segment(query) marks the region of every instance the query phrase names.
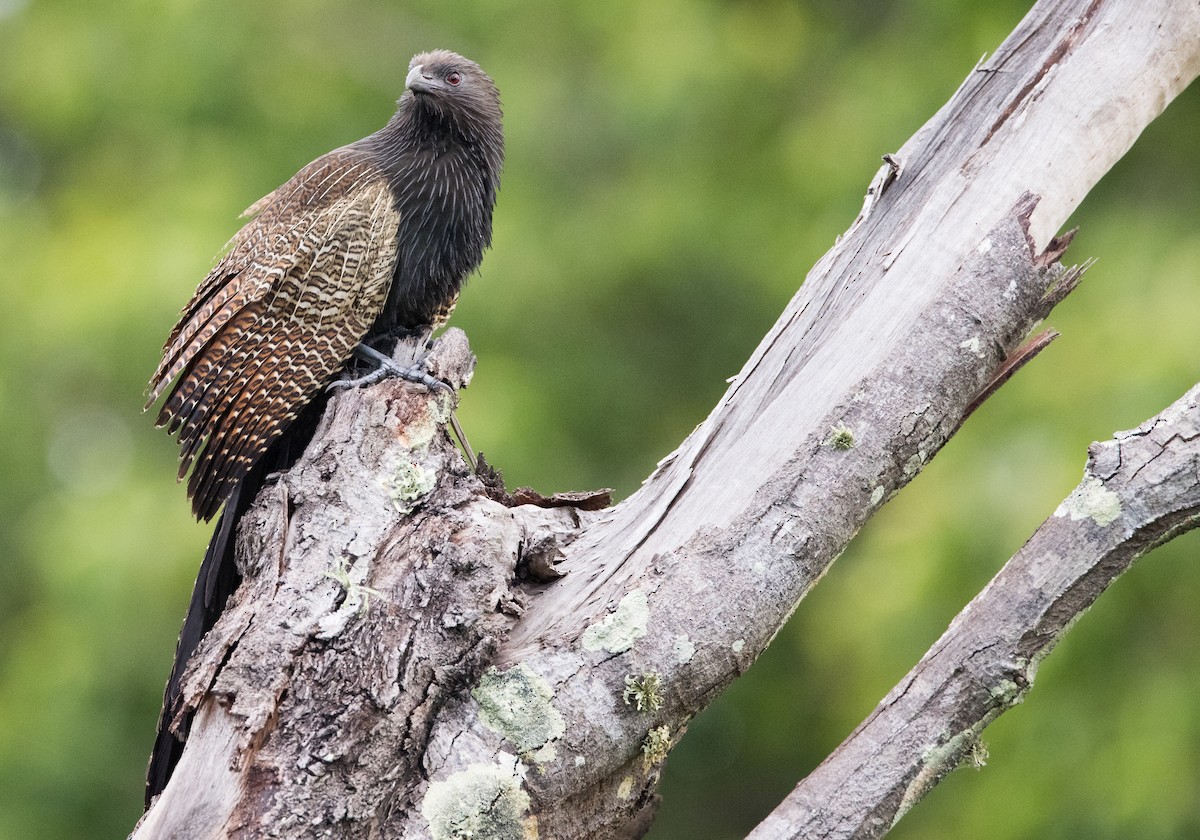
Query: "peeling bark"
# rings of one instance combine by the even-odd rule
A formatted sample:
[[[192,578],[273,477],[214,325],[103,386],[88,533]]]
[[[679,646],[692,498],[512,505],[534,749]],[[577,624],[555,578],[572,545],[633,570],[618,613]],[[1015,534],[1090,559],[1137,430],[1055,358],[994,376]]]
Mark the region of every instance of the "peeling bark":
[[[1034,353],[1028,334],[1077,283],[1080,273],[1057,265],[1066,240],[1053,237],[1076,205],[1154,116],[1200,71],[1200,8],[1195,3],[1055,0],[1039,3],[993,57],[976,68],[948,104],[897,153],[888,157],[855,223],[817,266],[706,421],[663,462],[640,491],[611,510],[594,512],[500,489],[469,473],[445,432],[451,398],[393,381],[336,397],[304,459],[264,490],[240,527],[238,557],[246,579],[189,669],[184,692],[198,715],[178,771],[136,830],[134,837],[637,837],[652,819],[659,766],[691,718],[752,663],[863,523],[929,461],[977,403]],[[471,359],[460,333],[451,330],[438,348],[439,375],[457,383],[469,377]],[[877,820],[893,819],[914,788],[912,775]],[[1059,600],[1061,618],[1088,599]]]

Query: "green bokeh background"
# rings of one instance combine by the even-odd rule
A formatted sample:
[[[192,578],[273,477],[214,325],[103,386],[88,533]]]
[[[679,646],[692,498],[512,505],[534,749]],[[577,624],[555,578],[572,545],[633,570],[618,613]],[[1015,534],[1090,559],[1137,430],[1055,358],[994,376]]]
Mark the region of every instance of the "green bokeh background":
[[[481,362],[460,414],[474,442],[516,482],[549,491],[614,486],[625,496],[703,417],[817,259],[852,221],[881,154],[895,150],[949,97],[980,56],[996,47],[1028,8],[1024,2],[613,0],[600,4],[466,0],[458,3],[0,0],[0,839],[123,837],[139,814],[143,770],[177,631],[209,528],[193,523],[174,474],[177,447],[140,412],[144,385],[176,313],[237,225],[236,214],[316,155],[370,132],[389,117],[412,53],[442,45],[475,57],[498,81],[506,107],[508,156],[492,251],[462,298],[454,322],[468,332]],[[693,725],[667,766],[655,839],[740,837],[866,715],[1079,478],[1088,442],[1135,425],[1173,401],[1200,376],[1199,91],[1178,100],[1080,207],[1071,259],[1099,258],[1082,286],[1050,319],[1065,335],[982,409],[915,483],[874,518],[758,664]],[[1200,572],[1195,534],[1158,551],[1112,588],[1043,665],[1028,701],[988,729],[989,766],[955,773],[897,827],[895,838],[1180,838],[1200,836]]]

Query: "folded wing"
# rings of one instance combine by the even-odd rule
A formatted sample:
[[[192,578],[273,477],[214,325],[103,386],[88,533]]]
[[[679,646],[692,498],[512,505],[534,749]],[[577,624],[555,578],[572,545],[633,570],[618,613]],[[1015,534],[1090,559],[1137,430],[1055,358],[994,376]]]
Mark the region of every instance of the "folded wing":
[[[187,491],[197,517],[209,520],[235,486],[308,401],[340,369],[383,308],[396,264],[399,215],[386,177],[360,152],[346,147],[319,158],[246,212],[255,216],[233,239],[227,251],[190,300],[164,347],[163,358],[149,386],[149,407],[173,382],[156,422],[177,434],[181,451],[180,479],[192,468]]]

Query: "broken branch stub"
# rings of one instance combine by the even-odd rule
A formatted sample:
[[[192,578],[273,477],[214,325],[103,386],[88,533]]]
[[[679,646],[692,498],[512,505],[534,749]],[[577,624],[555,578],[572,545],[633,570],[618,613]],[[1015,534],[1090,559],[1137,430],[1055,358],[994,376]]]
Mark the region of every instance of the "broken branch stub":
[[[228,836],[308,837],[334,830],[337,836],[366,836],[367,826],[396,821],[425,825],[415,791],[425,792],[423,762],[430,727],[446,703],[480,685],[497,646],[527,598],[513,583],[526,545],[534,545],[545,563],[559,535],[569,535],[589,514],[566,509],[510,508],[489,499],[445,433],[452,395],[394,380],[334,396],[309,449],[293,469],[266,486],[240,525],[237,557],[244,578],[213,631],[206,636],[186,675],[183,696],[197,715],[181,761],[169,785],[138,825],[134,838]],[[450,330],[431,356],[430,367],[455,383],[468,377],[474,361],[461,331]],[[512,804],[528,801],[514,788]],[[437,811],[435,794],[425,810]]]

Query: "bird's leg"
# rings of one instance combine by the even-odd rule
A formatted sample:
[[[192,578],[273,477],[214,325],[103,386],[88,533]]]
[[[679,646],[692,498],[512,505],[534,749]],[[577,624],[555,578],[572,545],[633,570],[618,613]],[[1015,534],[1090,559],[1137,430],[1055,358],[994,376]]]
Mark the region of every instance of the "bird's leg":
[[[360,343],[352,351],[355,356],[366,361],[375,363],[378,367],[361,377],[336,380],[328,386],[328,390],[347,389],[370,385],[390,376],[398,377],[408,381],[425,385],[430,390],[451,390],[451,386],[427,373],[424,368],[425,353],[413,365],[407,367],[398,364],[386,355],[366,344]]]

